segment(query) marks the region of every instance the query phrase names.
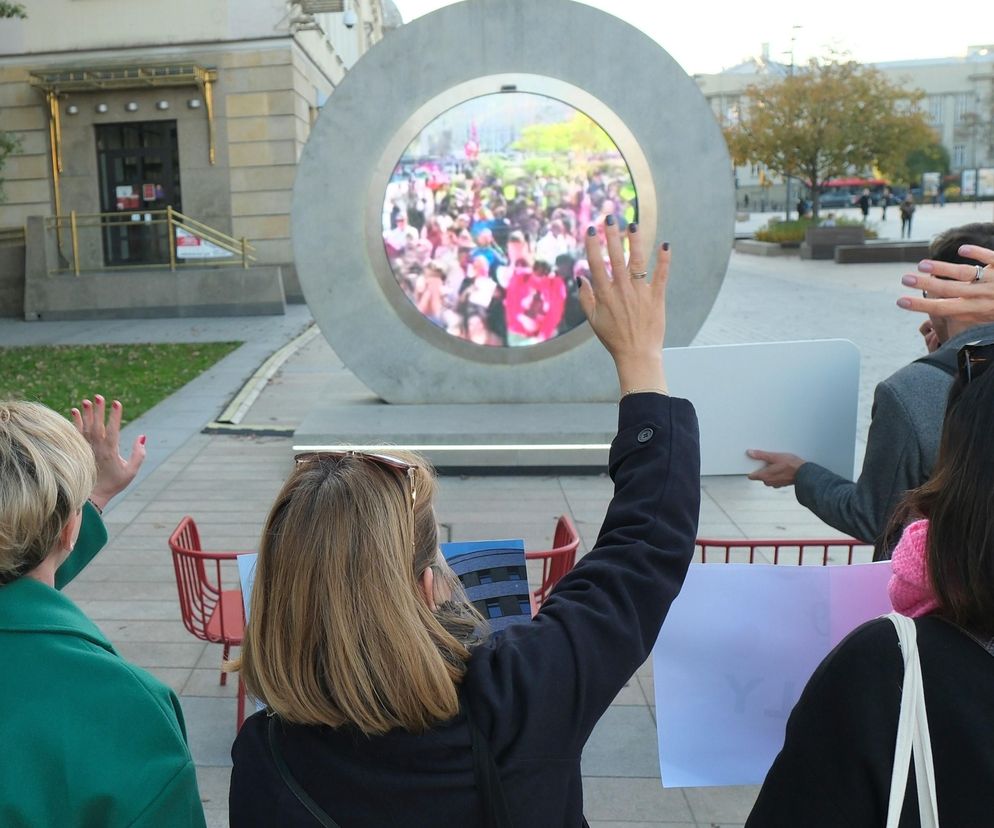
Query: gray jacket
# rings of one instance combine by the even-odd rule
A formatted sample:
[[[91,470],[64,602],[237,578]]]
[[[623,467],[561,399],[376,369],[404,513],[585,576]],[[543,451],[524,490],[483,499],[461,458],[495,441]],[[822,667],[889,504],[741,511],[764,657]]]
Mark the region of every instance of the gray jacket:
[[[906,492],[923,484],[929,477],[935,464],[948,394],[953,378],[940,367],[915,361],[901,369],[876,386],[863,466],[858,481],[852,482],[812,462],[803,464],[796,475],[795,488],[796,499],[830,526],[871,544],[880,539],[896,507]],[[994,336],[994,323],[975,327],[950,339],[932,356],[955,363],[955,353],[963,345],[978,339]]]

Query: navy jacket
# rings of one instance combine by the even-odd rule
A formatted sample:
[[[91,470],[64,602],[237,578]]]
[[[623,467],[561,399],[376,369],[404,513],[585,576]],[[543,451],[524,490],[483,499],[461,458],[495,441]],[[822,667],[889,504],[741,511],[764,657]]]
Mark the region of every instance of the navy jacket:
[[[611,447],[610,470],[616,489],[594,549],[561,581],[532,622],[514,626],[473,651],[463,691],[493,752],[516,828],[582,825],[581,751],[594,726],[626,682],[649,655],[668,610],[681,587],[693,553],[700,503],[698,427],[690,402],[648,393],[628,396],[620,403],[619,432]],[[369,739],[352,729],[283,725],[280,741],[287,764],[304,789],[342,828],[374,828],[452,825],[467,828],[485,824],[474,781],[469,731],[462,715],[421,735],[400,731]],[[316,824],[282,782],[272,762],[266,739],[267,716],[262,712],[247,719],[232,749],[234,765],[229,799],[231,828],[254,826],[312,826]]]

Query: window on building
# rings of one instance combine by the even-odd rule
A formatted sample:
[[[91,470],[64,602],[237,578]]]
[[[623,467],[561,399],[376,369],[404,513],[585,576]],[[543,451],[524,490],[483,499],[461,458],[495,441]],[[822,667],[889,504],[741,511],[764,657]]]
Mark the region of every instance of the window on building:
[[[952,166],[957,169],[965,167],[966,162],[966,146],[962,144],[957,144],[953,146],[952,161]]]
[[[943,122],[944,96],[938,95],[934,95],[928,97],[928,111],[930,120],[933,125],[941,125]]]
[[[956,95],[955,104],[955,118],[956,122],[962,122],[968,114],[973,113],[973,104],[974,102],[972,93],[960,93]]]

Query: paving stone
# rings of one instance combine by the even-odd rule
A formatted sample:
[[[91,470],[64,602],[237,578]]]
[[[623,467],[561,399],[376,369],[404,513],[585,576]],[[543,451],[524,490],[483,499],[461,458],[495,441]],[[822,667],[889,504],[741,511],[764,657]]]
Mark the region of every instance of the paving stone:
[[[655,732],[654,722],[644,703],[637,706],[610,706],[595,727],[583,751],[581,766],[583,777],[590,777],[659,778],[658,750],[655,739],[646,736]]]
[[[231,765],[230,748],[236,734],[236,699],[202,697],[183,695],[180,699],[186,721],[188,740],[192,756],[198,766],[226,767]]]
[[[191,669],[198,664],[206,645],[201,642],[193,640],[188,634],[189,643],[112,640],[116,650],[121,656],[137,665],[147,669],[154,675],[158,675],[158,668],[184,667]]]
[[[706,825],[714,823],[725,825],[745,822],[759,792],[759,786],[731,786],[725,787],[689,788],[683,789],[695,820]]]
[[[584,777],[584,815],[591,821],[600,820],[662,822],[693,823],[694,819],[689,805],[681,789],[664,789],[658,779],[595,777]]]

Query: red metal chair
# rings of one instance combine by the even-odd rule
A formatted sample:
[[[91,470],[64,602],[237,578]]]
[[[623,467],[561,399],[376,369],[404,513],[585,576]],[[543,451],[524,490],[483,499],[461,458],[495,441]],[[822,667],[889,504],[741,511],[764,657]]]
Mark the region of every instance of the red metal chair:
[[[574,524],[568,516],[562,515],[557,519],[552,548],[548,550],[525,552],[526,560],[542,560],[543,566],[541,585],[530,594],[533,615],[537,612],[560,578],[573,568],[580,539]]]
[[[185,516],[169,538],[175,570],[182,619],[185,626],[195,637],[208,642],[223,644],[222,662],[228,659],[231,647],[242,644],[245,622],[241,589],[224,589],[222,585],[222,561],[233,561],[241,552],[209,552],[202,549],[199,533],[193,517]],[[239,729],[244,719],[245,696],[243,684],[239,676],[237,704],[237,725]],[[220,673],[220,685],[226,685],[227,673],[222,669]]]
[[[863,551],[868,561],[872,556],[873,546],[855,538],[842,537],[833,539],[712,539],[698,538],[695,542],[695,555],[700,554],[700,562],[707,563],[709,554],[717,554],[719,562],[728,563],[754,563],[758,552],[771,552],[773,564],[780,564],[783,557],[789,557],[792,564],[795,554],[797,565],[803,565],[805,553],[809,552],[819,555],[821,565],[828,565],[833,550],[837,550],[845,557],[845,564],[852,564],[858,548]],[[744,553],[732,560],[732,551]]]

